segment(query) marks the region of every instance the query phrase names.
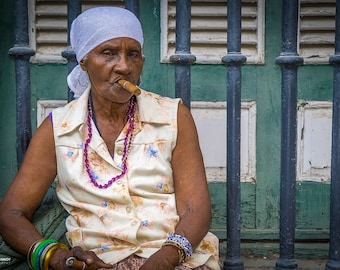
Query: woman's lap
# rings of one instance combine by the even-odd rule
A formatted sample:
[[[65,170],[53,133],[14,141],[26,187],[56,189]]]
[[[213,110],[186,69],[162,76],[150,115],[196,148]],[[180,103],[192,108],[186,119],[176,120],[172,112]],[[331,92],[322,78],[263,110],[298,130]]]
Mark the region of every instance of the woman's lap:
[[[127,258],[115,264],[110,270],[136,270],[140,268],[146,260],[145,258],[142,258],[135,255],[132,255]],[[175,267],[175,270],[188,270],[192,269],[182,265],[180,266]],[[209,270],[210,268],[204,265],[196,268],[194,269],[197,270]]]

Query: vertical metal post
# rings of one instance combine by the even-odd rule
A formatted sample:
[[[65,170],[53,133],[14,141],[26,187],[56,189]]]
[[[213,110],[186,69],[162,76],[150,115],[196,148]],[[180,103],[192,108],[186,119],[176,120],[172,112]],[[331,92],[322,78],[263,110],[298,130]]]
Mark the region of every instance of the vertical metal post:
[[[336,20],[335,43],[335,56],[330,57],[329,61],[334,67],[333,96],[332,142],[332,153],[331,176],[330,206],[330,232],[329,253],[329,257],[326,266],[326,270],[333,270],[340,269],[340,195],[340,134],[340,64],[340,0],[336,0]]]
[[[81,0],[74,0],[70,1],[67,1],[67,7],[68,15],[67,13],[68,23],[68,49],[62,52],[62,56],[67,59],[68,63],[68,72],[69,74],[78,63],[77,62],[75,53],[71,47],[70,44],[70,31],[71,25],[73,21],[81,12]],[[69,88],[68,90],[68,101],[72,101],[74,94]]]
[[[241,270],[244,269],[243,261],[240,254],[240,229],[241,225],[240,222],[241,216],[240,212],[241,208],[240,181],[240,129],[241,107],[241,65],[246,61],[246,57],[241,54],[241,0],[228,1],[228,9],[227,13],[228,23],[227,44],[228,54],[222,58],[222,62],[227,65],[227,164],[227,213],[227,255],[224,264],[223,269]]]
[[[280,55],[276,60],[276,64],[281,65],[282,75],[282,83],[281,133],[281,173],[280,196],[280,257],[276,264],[276,270],[285,269],[297,269],[297,264],[294,259],[295,232],[296,178],[296,154],[297,114],[297,75],[298,65],[303,64],[303,58],[299,57],[297,53],[297,40],[298,20],[299,0],[283,0],[282,43],[282,51]]]
[[[140,8],[139,4],[139,0],[125,0],[125,8],[127,9],[136,15],[137,18],[139,18]]]
[[[16,128],[17,140],[16,144],[17,160],[17,166],[19,169],[32,136],[31,117],[31,99],[30,76],[30,67],[29,61],[30,57],[34,55],[35,51],[29,47],[28,26],[28,17],[27,0],[16,0],[14,13],[15,23],[15,46],[9,50],[8,54],[15,59],[16,85]]]
[[[190,45],[191,23],[191,0],[183,0],[181,1],[176,1],[176,50],[174,55],[170,56],[171,63],[175,64],[175,96],[182,98],[184,105],[190,108],[191,94],[191,80],[190,65],[196,61],[196,57],[190,53]]]

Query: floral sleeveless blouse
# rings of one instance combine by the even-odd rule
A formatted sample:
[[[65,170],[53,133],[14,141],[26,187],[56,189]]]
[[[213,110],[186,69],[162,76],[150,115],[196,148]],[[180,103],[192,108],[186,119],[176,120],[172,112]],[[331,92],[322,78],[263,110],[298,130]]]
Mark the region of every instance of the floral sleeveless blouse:
[[[67,238],[71,246],[79,246],[87,250],[92,250],[106,263],[115,263],[133,254],[147,258],[160,249],[169,234],[173,233],[179,220],[177,213],[171,164],[171,155],[176,144],[177,130],[177,111],[180,100],[167,98],[143,90],[141,95],[137,97],[137,110],[135,118],[134,139],[127,158],[127,173],[106,189],[97,188],[90,180],[85,169],[84,154],[84,145],[88,135],[87,121],[89,88],[79,99],[71,102],[64,107],[55,109],[52,113],[57,163],[57,194],[60,201],[70,215],[66,218]],[[114,156],[111,156],[93,121],[92,124],[92,139],[88,148],[88,159],[93,177],[98,184],[105,184],[113,177],[122,173],[122,159],[125,135],[128,128],[127,124],[116,141]],[[213,234],[208,233],[192,256],[184,265],[192,268],[206,264],[212,269],[220,269],[218,262],[218,239]]]

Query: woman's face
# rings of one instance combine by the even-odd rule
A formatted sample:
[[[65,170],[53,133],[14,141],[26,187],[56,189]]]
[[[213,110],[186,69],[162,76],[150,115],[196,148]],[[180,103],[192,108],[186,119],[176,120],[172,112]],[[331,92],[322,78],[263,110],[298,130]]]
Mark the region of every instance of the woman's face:
[[[114,38],[99,45],[88,54],[80,63],[83,70],[87,72],[91,83],[92,91],[96,94],[112,102],[123,103],[127,102],[131,98],[131,94],[118,85],[117,81],[121,79],[127,80],[137,85],[137,83],[143,68],[143,62],[141,46],[136,40],[129,38]]]

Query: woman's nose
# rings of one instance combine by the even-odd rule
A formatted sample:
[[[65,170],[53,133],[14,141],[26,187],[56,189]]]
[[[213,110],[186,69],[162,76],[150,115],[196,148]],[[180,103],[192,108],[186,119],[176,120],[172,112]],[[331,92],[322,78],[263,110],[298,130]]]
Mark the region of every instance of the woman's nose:
[[[120,56],[114,67],[115,72],[123,74],[128,74],[131,70],[131,65],[130,65],[128,57],[125,55],[120,55]]]

